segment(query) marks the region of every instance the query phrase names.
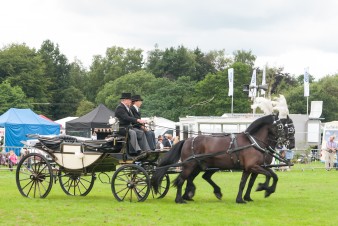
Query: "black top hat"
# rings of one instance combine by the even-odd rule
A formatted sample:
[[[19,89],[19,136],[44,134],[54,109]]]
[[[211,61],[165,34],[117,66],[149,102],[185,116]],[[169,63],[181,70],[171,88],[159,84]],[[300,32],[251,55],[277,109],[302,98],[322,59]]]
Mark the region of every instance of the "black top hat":
[[[131,93],[122,93],[120,99],[131,99]]]
[[[143,100],[140,95],[135,95],[133,96],[132,97],[132,101],[135,101],[133,102],[138,101],[143,101]]]

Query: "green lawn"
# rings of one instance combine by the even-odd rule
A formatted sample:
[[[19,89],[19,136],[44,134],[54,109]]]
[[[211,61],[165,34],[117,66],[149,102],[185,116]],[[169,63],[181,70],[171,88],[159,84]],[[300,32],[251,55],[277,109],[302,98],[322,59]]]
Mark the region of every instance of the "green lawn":
[[[195,201],[184,205],[174,204],[176,189],[172,187],[166,197],[162,199],[156,199],[148,198],[145,202],[139,203],[119,202],[115,200],[109,185],[96,180],[93,190],[85,197],[74,197],[65,195],[58,184],[54,184],[51,193],[44,199],[29,199],[21,196],[16,186],[15,179],[15,172],[10,172],[6,170],[0,170],[0,187],[1,191],[0,214],[0,225],[176,225],[299,225],[336,225],[336,220],[338,215],[336,205],[338,198],[338,171],[324,171],[322,163],[318,162],[313,164],[303,165],[295,165],[289,172],[277,172],[279,179],[277,191],[268,198],[264,198],[264,192],[253,192],[252,197],[255,201],[244,205],[235,203],[236,196],[241,175],[239,172],[228,172],[216,173],[213,178],[221,186],[223,193],[223,200],[218,200],[214,197],[211,187],[199,175],[196,180],[197,191],[196,192]],[[261,182],[265,180],[261,175],[256,181]]]

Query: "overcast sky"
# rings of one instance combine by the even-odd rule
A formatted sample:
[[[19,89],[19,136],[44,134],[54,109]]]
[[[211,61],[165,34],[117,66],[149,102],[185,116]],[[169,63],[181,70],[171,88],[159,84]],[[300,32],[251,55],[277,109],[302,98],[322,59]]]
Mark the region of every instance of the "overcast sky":
[[[128,48],[141,48],[146,52],[153,49],[156,43],[160,49],[182,45],[191,49],[198,47],[205,52],[224,49],[227,54],[231,54],[236,50],[251,50],[257,57],[256,66],[283,66],[285,72],[295,75],[303,74],[305,67],[309,67],[309,73],[317,78],[330,74],[338,73],[338,1],[334,0],[321,1],[317,0],[198,0],[20,0],[1,1],[0,25],[0,47],[13,43],[26,43],[29,47],[38,49],[44,40],[48,39],[59,46],[61,51],[72,62],[76,56],[88,69],[94,55],[104,55],[108,47],[117,46]]]

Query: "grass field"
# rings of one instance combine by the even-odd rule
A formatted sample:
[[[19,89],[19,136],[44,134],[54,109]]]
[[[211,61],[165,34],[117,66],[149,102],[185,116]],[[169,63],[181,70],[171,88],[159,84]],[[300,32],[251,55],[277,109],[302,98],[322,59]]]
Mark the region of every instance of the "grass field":
[[[244,205],[235,203],[241,172],[228,172],[216,173],[213,178],[222,188],[223,200],[217,200],[214,196],[210,186],[198,176],[195,182],[197,187],[195,201],[184,205],[174,204],[176,189],[172,187],[166,197],[162,199],[153,199],[149,197],[145,202],[139,203],[120,202],[116,201],[111,191],[110,185],[104,184],[97,180],[92,191],[85,197],[74,197],[65,195],[58,184],[54,184],[51,193],[44,199],[29,199],[21,196],[16,186],[15,179],[15,172],[0,169],[0,187],[1,191],[0,214],[0,225],[176,225],[299,225],[336,225],[338,213],[336,206],[338,199],[338,171],[325,171],[322,162],[310,165],[295,165],[291,171],[285,172],[277,172],[279,179],[276,192],[268,198],[264,198],[264,192],[253,192],[252,197],[254,201]],[[265,180],[261,175],[256,182],[261,182]]]

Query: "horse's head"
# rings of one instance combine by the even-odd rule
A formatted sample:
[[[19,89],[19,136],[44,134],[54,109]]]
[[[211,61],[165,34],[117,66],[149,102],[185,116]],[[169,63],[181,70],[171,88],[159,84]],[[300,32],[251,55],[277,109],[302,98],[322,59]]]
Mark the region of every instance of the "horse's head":
[[[274,121],[271,127],[271,130],[275,140],[277,145],[285,146],[286,148],[291,149],[295,147],[295,140],[294,133],[295,135],[295,130],[292,119],[288,116],[285,118],[280,119],[278,116],[278,113],[277,115],[273,115],[274,117]]]
[[[286,119],[281,119],[282,122],[284,126],[285,140],[284,144],[286,148],[291,149],[293,149],[295,146],[295,128],[292,120],[288,115]]]

